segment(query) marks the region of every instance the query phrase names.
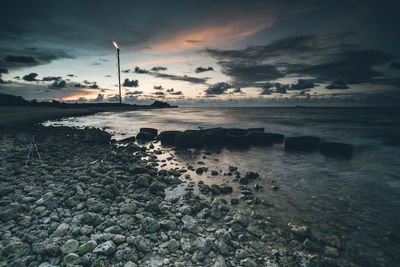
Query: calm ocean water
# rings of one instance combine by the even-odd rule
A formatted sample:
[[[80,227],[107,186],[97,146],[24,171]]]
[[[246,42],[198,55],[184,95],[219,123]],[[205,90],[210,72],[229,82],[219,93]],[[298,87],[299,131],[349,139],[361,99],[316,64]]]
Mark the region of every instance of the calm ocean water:
[[[274,209],[267,211],[277,215],[282,223],[293,221],[309,225],[315,235],[340,248],[341,255],[360,265],[395,266],[400,260],[400,146],[384,144],[388,140],[400,138],[400,109],[395,108],[212,108],[178,108],[174,109],[132,111],[121,113],[103,113],[86,117],[72,118],[46,124],[60,124],[70,126],[90,126],[104,128],[114,134],[117,140],[137,133],[140,127],[153,127],[160,131],[193,129],[213,127],[237,127],[241,128],[264,127],[267,132],[283,133],[288,136],[313,135],[328,140],[354,144],[354,157],[350,160],[343,160],[328,158],[318,153],[304,154],[284,152],[283,145],[278,144],[271,147],[253,147],[245,151],[231,151],[226,149],[204,161],[209,168],[226,171],[229,165],[237,166],[241,172],[252,171],[258,172],[262,178],[260,182],[265,188],[257,195],[273,203]],[[178,165],[195,164],[199,159],[181,157],[176,153]],[[219,178],[205,178],[206,183],[217,183]],[[270,190],[272,184],[280,186],[277,192]],[[194,180],[205,179],[194,175]],[[218,162],[213,159],[218,158]]]

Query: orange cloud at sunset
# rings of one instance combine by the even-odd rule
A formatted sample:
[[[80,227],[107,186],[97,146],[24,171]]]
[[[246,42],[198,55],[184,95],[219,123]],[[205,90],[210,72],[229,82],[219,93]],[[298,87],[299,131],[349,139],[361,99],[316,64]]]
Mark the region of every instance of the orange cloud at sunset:
[[[162,41],[161,41],[144,50],[151,52],[166,52],[164,51],[174,52],[189,49],[230,43],[241,40],[273,25],[277,19],[273,16],[266,14],[260,14],[262,15],[237,19],[230,21],[223,25],[205,26],[193,29],[186,30],[173,35]]]

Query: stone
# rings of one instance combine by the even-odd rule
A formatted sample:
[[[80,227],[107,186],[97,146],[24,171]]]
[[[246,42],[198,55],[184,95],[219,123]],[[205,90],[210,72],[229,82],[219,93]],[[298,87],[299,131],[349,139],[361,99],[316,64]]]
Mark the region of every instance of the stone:
[[[174,221],[170,220],[163,220],[160,222],[160,226],[162,229],[169,230],[175,230],[176,228],[176,223]]]
[[[37,243],[33,243],[31,247],[32,247],[32,250],[35,254],[46,255],[56,256],[59,252],[59,248],[56,243],[51,242],[49,239],[46,239],[45,241]]]
[[[255,225],[250,225],[249,227],[248,225],[247,231],[257,237],[261,237],[264,233],[260,228]]]
[[[84,255],[88,253],[92,253],[93,251],[97,246],[97,242],[93,240],[89,240],[91,241],[86,242],[80,246],[79,245],[78,251],[79,255]]]
[[[338,257],[339,255],[338,249],[330,246],[326,246],[324,250],[324,255],[328,256],[329,257]]]
[[[195,173],[200,175],[203,174],[204,170],[204,168],[202,167],[198,167],[200,168],[197,168],[195,172],[197,172]]]
[[[231,198],[230,202],[231,202],[232,205],[236,205],[239,204],[239,199],[235,198]]]
[[[212,187],[210,187],[212,195],[217,195],[221,194],[220,187],[218,185],[214,184],[212,185],[210,186]]]
[[[187,252],[191,252],[193,250],[193,246],[191,240],[186,238],[182,238],[180,241],[180,244],[182,251]]]
[[[239,213],[235,213],[233,217],[234,222],[236,222],[240,224],[241,226],[246,227],[248,226],[248,218],[244,217],[243,215]]]
[[[235,258],[240,260],[242,259],[246,259],[244,258],[248,257],[248,252],[246,250],[242,249],[237,249],[235,252]]]
[[[157,232],[160,228],[160,224],[156,219],[149,217],[147,217],[143,219],[141,223],[142,223],[142,227],[144,231],[148,233],[152,233]]]
[[[218,229],[215,233],[216,236],[218,240],[225,243],[229,243],[230,242],[232,238],[230,234],[226,229],[222,228],[220,229]]]
[[[73,239],[70,239],[64,243],[60,248],[61,252],[64,254],[69,254],[74,252],[77,251],[78,247],[79,247],[79,243],[78,241]]]
[[[85,225],[84,226],[80,228],[80,232],[81,234],[86,236],[90,235],[93,231],[93,226]]]
[[[135,184],[139,187],[149,187],[150,185],[151,176],[150,176],[146,174],[139,174],[141,175],[137,175],[135,182]]]
[[[209,238],[198,237],[195,241],[194,244],[197,249],[201,251],[205,254],[207,254],[211,249],[213,245],[213,241]]]
[[[192,207],[189,205],[185,205],[183,206],[182,206],[179,210],[182,214],[187,215],[191,214],[192,211]]]
[[[111,241],[107,241],[97,246],[93,251],[93,253],[98,254],[104,255],[108,255],[113,254],[116,250],[116,245]]]
[[[138,260],[138,256],[135,250],[134,249],[126,248],[122,250],[117,250],[116,254],[115,252],[115,259],[116,257],[117,261],[124,262],[130,261],[131,262],[135,262]]]
[[[195,234],[199,233],[203,231],[203,229],[198,222],[194,218],[189,215],[184,215],[182,219],[184,229],[185,229],[194,234]]]
[[[79,263],[79,259],[80,260],[78,255],[74,253],[70,253],[63,258],[63,263],[68,266],[69,265],[77,265]]]
[[[120,211],[121,214],[134,214],[137,210],[137,206],[133,203],[124,203],[126,204],[122,204],[119,211]]]
[[[226,184],[221,184],[222,185],[219,185],[220,191],[223,195],[224,194],[232,193],[233,189],[232,187]]]
[[[213,267],[226,267],[226,265],[224,257],[220,256],[219,255],[212,266]]]
[[[229,255],[230,251],[231,248],[225,243],[224,242],[220,242],[218,245],[218,250],[220,254],[225,256]]]
[[[69,228],[70,228],[68,224],[62,223],[61,223],[54,232],[53,231],[52,237],[62,237],[68,232]]]
[[[134,245],[139,251],[146,252],[150,252],[151,248],[150,243],[147,239],[140,235],[133,237],[132,241]]]
[[[257,267],[258,265],[255,261],[249,258],[247,258],[240,261],[240,266],[247,267]]]
[[[258,178],[259,176],[259,174],[255,172],[248,172],[245,174],[245,178],[249,180],[254,180]]]
[[[150,192],[154,194],[160,193],[164,193],[166,186],[162,183],[158,181],[155,181],[151,183],[150,188]]]
[[[16,220],[19,218],[20,218],[22,211],[22,206],[17,203],[12,203],[8,205],[1,211],[0,216],[0,220],[4,222],[6,222],[10,220]]]
[[[178,248],[180,244],[179,243],[176,239],[170,239],[172,240],[168,241],[167,247],[169,251],[173,253],[176,252],[176,251]]]
[[[96,213],[92,212],[87,212],[83,215],[82,220],[83,222],[91,226],[96,226],[103,222],[104,220],[104,218],[100,215]]]

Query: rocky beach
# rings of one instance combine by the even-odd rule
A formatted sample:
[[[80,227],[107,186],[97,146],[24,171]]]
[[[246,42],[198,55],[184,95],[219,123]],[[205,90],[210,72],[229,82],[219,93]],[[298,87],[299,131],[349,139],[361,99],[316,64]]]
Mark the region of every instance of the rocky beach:
[[[111,135],[101,130],[34,126],[34,130],[38,133],[37,142],[44,164],[40,165],[36,157],[25,167],[25,159],[31,139],[22,129],[6,128],[1,130],[1,144],[0,195],[1,199],[0,266],[185,266],[353,266],[340,256],[340,248],[336,242],[327,243],[314,236],[309,226],[292,223],[282,225],[274,219],[274,214],[268,214],[271,203],[255,196],[255,191],[260,190],[257,181],[264,178],[253,172],[242,173],[234,165],[224,170],[209,170],[202,162],[186,168],[174,168],[167,162],[175,160],[173,156],[162,159],[166,152],[156,141],[138,144],[133,138],[120,142],[110,141]],[[222,175],[227,182],[209,186],[200,181],[194,182],[191,177],[192,172],[202,175]],[[202,152],[204,158],[213,152]],[[187,150],[183,153],[201,153]]]

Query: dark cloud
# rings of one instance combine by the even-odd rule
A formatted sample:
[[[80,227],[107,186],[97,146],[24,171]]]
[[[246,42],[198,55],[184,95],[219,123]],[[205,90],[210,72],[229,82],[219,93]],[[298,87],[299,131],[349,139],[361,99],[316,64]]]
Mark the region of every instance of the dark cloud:
[[[82,83],[76,83],[74,86],[74,87],[79,88],[85,88],[88,86],[84,85],[80,84]]]
[[[154,92],[151,94],[159,96],[164,96],[165,95],[164,92]]]
[[[164,88],[160,85],[158,86],[157,86],[152,87],[156,90],[164,90]]]
[[[302,90],[312,88],[316,87],[315,86],[315,80],[313,79],[308,80],[306,79],[299,79],[296,84],[291,84],[290,89],[288,87],[288,90]]]
[[[182,76],[169,74],[161,73],[154,71],[150,71],[143,69],[142,69],[139,67],[135,67],[135,73],[142,74],[146,74],[151,75],[158,78],[167,79],[171,80],[184,81],[196,84],[206,84],[206,81],[209,79],[207,78],[202,78],[192,77],[185,75]]]
[[[44,81],[57,81],[61,80],[62,77],[46,76],[48,77],[45,77],[41,80]]]
[[[167,67],[160,66],[156,66],[154,67],[150,70],[155,71],[157,72],[158,71],[166,71],[167,69]]]
[[[286,94],[288,89],[289,89],[289,85],[285,84],[275,83],[276,91],[278,93],[282,94]]]
[[[99,87],[95,81],[92,85],[88,86],[88,88],[93,89],[98,89]]]
[[[272,88],[275,86],[272,84],[269,83],[265,84],[262,88],[262,92],[261,90],[260,95],[270,95],[275,92],[270,88]]]
[[[213,67],[206,67],[208,68],[202,67],[197,67],[195,70],[196,73],[200,73],[208,71],[212,71],[214,70]]]
[[[109,74],[104,76],[106,77],[107,78],[113,77]]]
[[[136,68],[135,66],[134,72],[140,74],[144,74],[149,73],[149,71],[144,69],[141,69],[141,68],[137,66]]]
[[[73,74],[67,74],[68,77],[78,77]]]
[[[139,85],[139,81],[137,80],[133,80],[125,79],[123,83],[123,86],[126,87],[138,87]]]
[[[95,62],[90,65],[99,66],[97,65],[102,65],[102,63],[96,62]]]
[[[3,74],[8,74],[8,69],[4,68],[0,68],[0,75]]]
[[[391,69],[400,70],[400,63],[396,62],[392,62],[389,67]]]
[[[34,64],[38,63],[33,57],[29,56],[15,56],[9,55],[4,58],[4,61],[9,62],[15,63]]]
[[[205,90],[206,95],[218,95],[225,94],[228,89],[232,88],[232,85],[228,84],[230,83],[221,82],[213,85],[212,85]]]
[[[126,73],[130,73],[131,70],[129,69],[125,69],[127,70],[123,70],[120,72]]]
[[[131,92],[126,92],[126,95],[139,95],[143,93],[143,91],[136,90]]]
[[[256,86],[260,82],[270,81],[285,77],[299,77],[306,76],[314,78],[321,82],[330,83],[337,80],[342,80],[347,84],[369,83],[394,84],[393,80],[386,76],[379,68],[393,60],[395,56],[382,50],[372,49],[359,49],[359,45],[345,43],[347,39],[352,36],[351,32],[319,35],[308,35],[283,38],[265,45],[253,46],[237,50],[224,50],[208,49],[204,51],[218,60],[218,64],[222,67],[222,72],[231,77],[233,85],[246,86]],[[301,90],[312,83],[301,82],[286,89],[295,90]]]
[[[49,86],[50,89],[59,89],[66,88],[67,86],[66,81],[62,80],[60,81],[55,81],[50,85]]]
[[[167,93],[171,93],[174,92],[174,89],[172,88],[166,90]]]
[[[345,84],[345,82],[341,80],[336,80],[338,81],[334,81],[330,84],[325,87],[327,89],[331,89],[329,90],[336,89],[346,89],[350,88]]]
[[[269,64],[253,64],[233,62],[219,62],[223,69],[222,72],[226,75],[232,77],[232,83],[236,86],[243,87],[258,86],[257,83],[259,82],[263,82],[280,78],[284,76],[278,69],[276,66]]]
[[[30,74],[23,76],[23,80],[30,82],[37,81],[39,81],[35,78],[39,75],[36,73],[30,73]]]

